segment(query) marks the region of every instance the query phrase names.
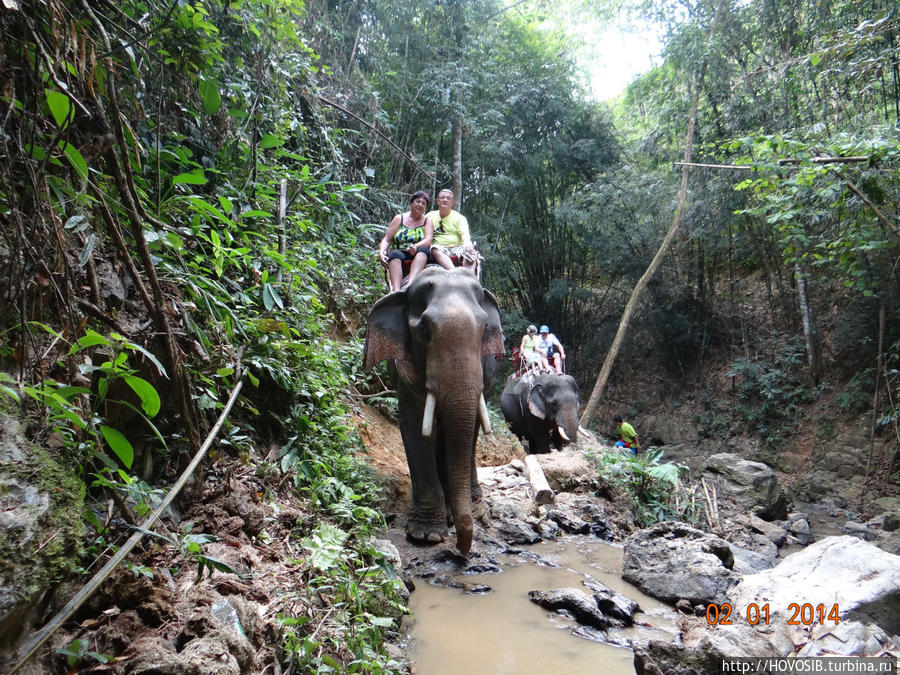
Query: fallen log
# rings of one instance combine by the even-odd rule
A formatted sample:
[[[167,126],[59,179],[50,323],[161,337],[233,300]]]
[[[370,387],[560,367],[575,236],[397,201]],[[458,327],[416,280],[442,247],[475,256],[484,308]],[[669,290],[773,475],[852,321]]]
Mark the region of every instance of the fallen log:
[[[535,494],[534,498],[535,504],[548,504],[554,501],[555,495],[549,484],[539,463],[535,455],[526,455],[526,462],[529,472],[529,478]]]

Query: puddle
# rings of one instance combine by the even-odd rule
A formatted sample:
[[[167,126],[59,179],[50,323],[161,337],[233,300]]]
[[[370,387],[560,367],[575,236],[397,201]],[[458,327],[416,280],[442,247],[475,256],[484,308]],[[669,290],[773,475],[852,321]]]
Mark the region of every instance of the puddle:
[[[535,554],[555,563],[559,568],[535,564],[522,555],[498,556],[503,573],[458,577],[468,585],[487,584],[494,590],[481,595],[464,593],[458,589],[433,586],[420,578],[409,603],[414,618],[408,654],[418,675],[578,675],[634,675],[632,650],[577,636],[570,632],[578,623],[539,607],[528,599],[528,590],[549,590],[569,586],[590,592],[581,583],[586,573],[639,603],[643,611],[635,619],[652,625],[611,631],[609,636],[619,642],[644,642],[651,638],[669,640],[675,632],[676,615],[671,608],[643,594],[621,579],[622,549],[594,539],[572,537],[555,542],[544,542],[521,549],[529,556]]]

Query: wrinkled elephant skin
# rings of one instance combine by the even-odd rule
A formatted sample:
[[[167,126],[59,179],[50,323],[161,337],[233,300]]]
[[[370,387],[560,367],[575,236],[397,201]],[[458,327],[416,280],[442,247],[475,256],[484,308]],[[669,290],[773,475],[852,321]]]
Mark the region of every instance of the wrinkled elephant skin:
[[[552,444],[559,451],[565,444],[577,442],[579,398],[575,379],[568,375],[546,374],[534,377],[508,378],[501,399],[501,408],[512,432],[524,441],[528,441],[529,453],[548,453]]]
[[[465,555],[470,550],[473,534],[472,502],[481,498],[475,468],[475,448],[483,404],[483,390],[492,380],[504,348],[499,311],[496,300],[468,270],[428,267],[411,282],[408,288],[385,296],[373,306],[368,316],[364,367],[368,370],[382,360],[393,359],[399,408],[398,421],[412,481],[412,505],[406,531],[411,540],[433,544],[446,538],[448,508],[457,529],[457,548]]]

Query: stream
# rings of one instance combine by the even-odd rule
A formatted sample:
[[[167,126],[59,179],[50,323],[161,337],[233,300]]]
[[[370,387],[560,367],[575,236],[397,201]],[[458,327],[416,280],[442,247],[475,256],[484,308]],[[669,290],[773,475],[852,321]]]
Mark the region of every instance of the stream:
[[[605,675],[634,674],[630,641],[645,642],[650,639],[669,640],[676,632],[677,614],[668,606],[642,593],[621,579],[623,550],[593,537],[570,535],[555,541],[546,541],[520,549],[522,553],[496,556],[503,571],[499,574],[461,575],[454,578],[474,591],[467,593],[458,588],[432,585],[420,578],[409,602],[413,617],[408,650],[416,675],[549,675],[554,673]],[[573,587],[586,590],[581,583],[587,574],[639,603],[642,610],[634,619],[650,625],[610,630],[608,639],[622,645],[617,646],[597,640],[570,618],[544,609],[529,600],[528,591]],[[485,585],[490,591],[478,592]]]

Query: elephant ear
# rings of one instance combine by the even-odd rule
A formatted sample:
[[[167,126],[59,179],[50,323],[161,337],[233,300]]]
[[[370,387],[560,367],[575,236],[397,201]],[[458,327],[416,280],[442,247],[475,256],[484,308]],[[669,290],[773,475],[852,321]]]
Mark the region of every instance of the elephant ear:
[[[484,288],[484,297],[482,303],[482,307],[488,316],[487,324],[482,339],[482,356],[503,356],[505,352],[503,340],[503,335],[498,304],[495,296],[489,291]]]
[[[536,417],[540,419],[546,419],[546,404],[543,393],[543,388],[539,385],[535,385],[530,391],[527,398],[529,411]]]
[[[381,361],[392,358],[401,361],[411,361],[410,346],[410,338],[407,315],[407,298],[405,290],[389,294],[378,301],[369,312],[366,331],[364,359],[364,369],[368,371]]]

